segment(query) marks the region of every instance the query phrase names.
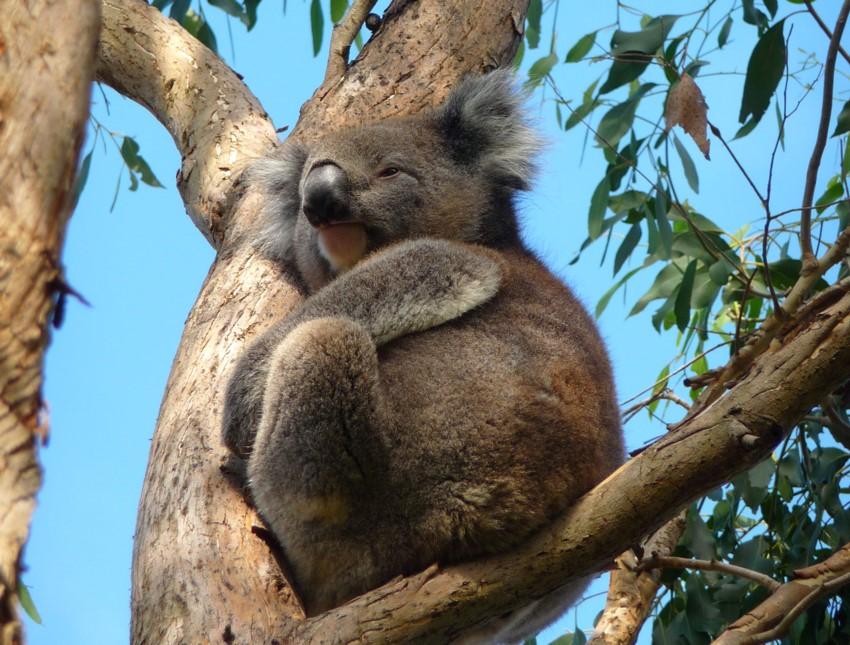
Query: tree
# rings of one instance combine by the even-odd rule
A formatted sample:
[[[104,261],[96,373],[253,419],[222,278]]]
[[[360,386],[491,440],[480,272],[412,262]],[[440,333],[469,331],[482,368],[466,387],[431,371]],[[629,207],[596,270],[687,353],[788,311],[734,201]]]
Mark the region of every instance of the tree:
[[[250,531],[257,519],[219,469],[226,457],[218,441],[220,402],[230,369],[243,344],[294,304],[296,296],[285,275],[252,252],[243,235],[256,213],[258,198],[238,180],[247,160],[268,150],[276,138],[271,122],[238,78],[186,31],[141,2],[104,2],[97,77],[146,106],[167,126],[184,158],[177,183],[192,219],[219,253],[187,324],[166,392],[152,449],[139,518],[135,551],[133,640],[159,642],[206,640],[245,642],[312,638],[444,642],[464,627],[514,607],[517,598],[541,595],[570,579],[604,568],[620,552],[622,562],[637,558],[626,550],[698,497],[767,457],[793,427],[850,377],[850,296],[842,273],[831,284],[818,282],[846,253],[845,231],[817,261],[803,231],[803,260],[785,287],[775,280],[781,273],[764,251],[762,262],[726,261],[728,244],[662,181],[652,195],[614,194],[622,177],[638,168],[637,153],[647,148],[635,138],[618,151],[612,133],[634,130],[623,119],[649,90],[634,86],[625,104],[598,125],[611,166],[591,207],[589,237],[598,238],[624,219],[629,227],[615,261],[622,265],[636,248],[635,227],[668,224],[672,242],[690,234],[699,249],[711,249],[732,268],[721,277],[735,309],[734,351],[727,366],[695,380],[698,400],[673,432],[645,450],[588,495],[557,524],[516,552],[443,571],[435,568],[389,585],[322,616],[301,622],[297,601],[280,577],[263,535]],[[510,62],[524,28],[526,2],[451,3],[433,7],[398,1],[390,6],[381,30],[352,67],[346,69],[345,50],[369,8],[359,2],[337,30],[326,80],[303,110],[293,136],[309,137],[327,127],[417,110],[437,102],[463,72]],[[681,84],[687,58],[678,59],[666,22],[656,18],[629,39],[622,29],[612,42],[607,92],[637,79],[661,52],[670,61],[659,68]],[[678,273],[666,290],[657,324],[687,331],[707,327],[709,311],[692,308],[694,285],[711,267],[694,251],[669,248],[665,259]],[[644,550],[655,555],[616,575],[613,589],[630,593],[626,608],[637,609],[623,631],[633,634],[645,617],[659,580],[644,569],[674,563],[663,559],[678,541],[676,524],[666,526]],[[807,578],[834,585],[846,573],[843,550]],[[778,600],[800,598],[800,584],[790,583],[771,596],[776,606],[764,612],[769,619],[793,607]],[[823,78],[832,79],[843,22],[831,29]],[[531,67],[531,82],[542,83],[557,62],[553,41],[550,53]],[[541,2],[531,2],[526,42],[530,50],[539,41]],[[763,40],[773,29],[766,14],[744,3]],[[575,110],[585,116],[604,103],[599,90]],[[801,222],[811,221],[813,196],[808,181]],[[595,40],[584,38],[567,56],[582,59]],[[671,396],[664,377],[646,406]],[[821,428],[828,414],[844,415],[843,400],[822,409]],[[755,297],[765,312],[763,322],[752,313]],[[773,624],[756,622],[757,631],[766,632]],[[558,94],[558,109],[569,107]]]

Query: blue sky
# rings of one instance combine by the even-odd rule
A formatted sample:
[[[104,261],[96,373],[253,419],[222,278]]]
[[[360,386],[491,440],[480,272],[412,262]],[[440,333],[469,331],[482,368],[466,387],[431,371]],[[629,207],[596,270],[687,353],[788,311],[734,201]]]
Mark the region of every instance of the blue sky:
[[[106,89],[93,92],[94,114],[108,129],[134,136],[165,190],[143,186],[131,194],[124,174],[113,212],[109,212],[121,166],[115,145],[89,139],[86,148],[96,145],[89,181],[69,228],[64,257],[68,281],[92,303],[91,309],[70,300],[63,328],[55,332],[47,357],[45,392],[51,419],[50,443],[40,454],[45,473],[26,557],[25,577],[44,624],[26,624],[30,644],[118,644],[128,640],[130,572],[135,514],[159,404],[183,324],[215,254],[188,219],[173,183],[180,159],[168,134],[144,109]],[[611,283],[611,261],[600,267],[601,244],[591,248],[576,265],[567,266],[585,236],[589,197],[601,174],[601,156],[578,127],[565,134],[557,129],[553,107],[536,96],[530,105],[549,144],[541,163],[540,184],[523,202],[525,238],[551,268],[567,281],[591,309]],[[216,26],[220,51],[256,94],[278,127],[295,124],[299,108],[322,79],[326,46],[318,58],[312,58],[307,2],[290,1],[284,17],[280,2],[262,2],[258,25],[247,37],[238,21],[231,24],[236,58],[231,54],[226,23],[218,10],[206,10]],[[675,353],[672,333],[660,337],[648,323],[653,307],[644,315],[626,320],[626,313],[655,273],[629,286],[626,301],[616,296],[598,323],[609,345],[621,400],[650,385],[661,368]],[[690,142],[686,142],[700,174],[701,192],[688,198],[701,211],[732,230],[760,215],[758,202],[717,141],[713,143],[712,162],[705,161]],[[737,71],[737,75],[699,77],[713,120],[730,139],[736,128],[744,70],[752,41],[752,27],[742,24],[737,10],[731,45],[708,71]],[[804,171],[817,122],[819,92],[804,102],[790,127],[774,196],[777,209],[799,206]],[[557,22],[559,57],[582,35],[615,20],[614,2],[599,2],[593,11],[564,2]],[[752,136],[734,145],[744,165],[762,185],[766,179],[766,158],[777,127],[768,117]],[[575,98],[606,66],[580,64],[556,67],[557,82],[566,96]],[[812,47],[822,36],[804,15],[793,19],[792,64],[802,58],[797,47]],[[630,449],[662,430],[641,414],[626,430]],[[589,627],[602,601],[585,602],[578,612],[578,626]],[[543,644],[576,624],[573,612],[539,639]],[[641,5],[648,13],[669,11],[669,3],[648,2]],[[828,21],[838,7],[823,1],[817,4]],[[692,0],[676,3],[682,13],[703,3]],[[836,151],[829,147],[824,165],[834,167]],[[528,52],[525,67],[538,56]],[[551,24],[552,12],[546,13],[544,25]],[[600,581],[591,590],[604,591]],[[637,29],[636,19],[624,24]]]

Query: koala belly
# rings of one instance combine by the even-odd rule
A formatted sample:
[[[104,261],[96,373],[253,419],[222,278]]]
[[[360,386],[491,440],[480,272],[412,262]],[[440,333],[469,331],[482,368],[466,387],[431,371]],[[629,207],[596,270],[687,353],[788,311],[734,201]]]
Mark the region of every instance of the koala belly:
[[[542,339],[525,325],[517,329],[505,310],[511,299],[497,298],[495,302],[445,325],[399,339],[377,350],[370,336],[357,323],[341,318],[314,319],[297,327],[273,353],[262,419],[247,470],[255,502],[281,543],[307,611],[312,615],[340,604],[399,575],[413,573],[435,562],[449,562],[510,548],[556,515],[618,465],[622,450],[613,392],[605,377],[594,374],[581,341],[605,354],[597,338],[582,339],[567,317],[561,338],[545,328]]]

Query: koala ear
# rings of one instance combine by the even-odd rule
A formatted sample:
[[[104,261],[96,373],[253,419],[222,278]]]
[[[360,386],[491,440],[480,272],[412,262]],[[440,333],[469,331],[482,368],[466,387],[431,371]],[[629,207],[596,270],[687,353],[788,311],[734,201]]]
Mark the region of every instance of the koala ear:
[[[290,259],[295,225],[301,206],[299,187],[302,171],[308,155],[308,150],[300,144],[293,141],[287,140],[269,156],[254,162],[247,172],[247,181],[260,191],[264,203],[260,220],[261,220],[257,243],[261,251],[268,257],[277,261],[286,261]]]
[[[477,164],[486,177],[497,183],[516,189],[528,190],[534,173],[534,158],[541,147],[541,140],[525,120],[524,97],[515,87],[513,73],[503,69],[481,76],[466,76],[436,112],[436,127],[447,142],[457,164]]]

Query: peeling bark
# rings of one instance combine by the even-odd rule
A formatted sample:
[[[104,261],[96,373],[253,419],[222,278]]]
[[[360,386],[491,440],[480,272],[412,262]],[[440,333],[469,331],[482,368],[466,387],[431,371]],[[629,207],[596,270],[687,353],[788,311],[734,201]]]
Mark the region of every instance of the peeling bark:
[[[92,1],[69,3],[53,0],[9,0],[0,4],[0,155],[0,645],[23,642],[17,611],[17,588],[21,556],[40,483],[40,473],[36,453],[37,435],[47,433],[40,420],[43,355],[49,338],[48,321],[55,293],[61,284],[60,252],[71,204],[69,198],[87,114],[99,23],[99,3]]]

